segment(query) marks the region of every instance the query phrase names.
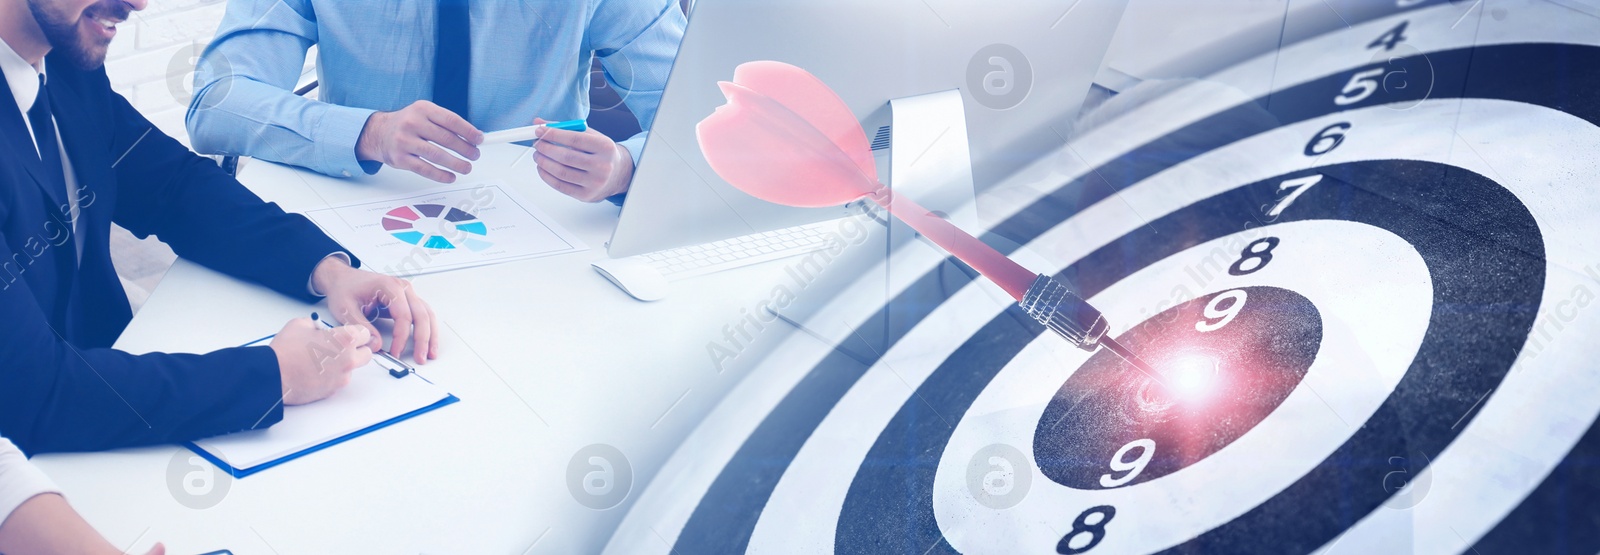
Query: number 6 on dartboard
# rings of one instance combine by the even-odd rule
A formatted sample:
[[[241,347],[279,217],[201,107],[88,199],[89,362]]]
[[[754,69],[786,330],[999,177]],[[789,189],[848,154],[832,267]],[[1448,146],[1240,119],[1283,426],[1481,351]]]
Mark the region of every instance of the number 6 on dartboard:
[[[1302,152],[1309,157],[1316,157],[1330,152],[1342,144],[1345,138],[1344,132],[1352,128],[1352,124],[1348,122],[1339,122],[1330,125],[1319,131],[1306,145]]]

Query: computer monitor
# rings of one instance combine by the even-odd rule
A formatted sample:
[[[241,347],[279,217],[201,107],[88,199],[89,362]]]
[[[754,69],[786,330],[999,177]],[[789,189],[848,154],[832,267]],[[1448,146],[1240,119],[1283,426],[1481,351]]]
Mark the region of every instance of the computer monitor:
[[[889,100],[955,89],[962,89],[976,187],[981,190],[1064,144],[1126,6],[1124,0],[1076,0],[1072,2],[933,0],[698,0],[693,6],[688,27],[616,229],[607,247],[609,256],[622,257],[842,217],[846,208],[796,209],[753,198],[720,179],[700,153],[695,126],[726,101],[716,83],[730,80],[738,64],[758,60],[776,60],[804,68],[831,86],[852,109],[873,141],[883,175],[890,120]]]

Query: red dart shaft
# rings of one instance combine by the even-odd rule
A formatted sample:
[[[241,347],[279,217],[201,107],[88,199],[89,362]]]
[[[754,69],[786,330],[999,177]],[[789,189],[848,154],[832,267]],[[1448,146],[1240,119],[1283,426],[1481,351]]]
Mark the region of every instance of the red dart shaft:
[[[889,189],[880,184],[880,188],[868,196],[915,230],[975,269],[980,273],[997,284],[1020,303],[1037,275],[946,220],[928,211],[907,197],[893,197]]]
[[[1126,359],[1139,369],[1149,372],[1148,366],[1119,345],[1103,341],[1110,327],[1100,312],[1062,283],[1049,276],[1031,272],[974,237],[908,199],[893,199],[888,189],[880,185],[869,197],[914,229],[960,259],[1003,288],[1034,319],[1080,348],[1092,351],[1102,344],[1112,346],[1112,351]]]

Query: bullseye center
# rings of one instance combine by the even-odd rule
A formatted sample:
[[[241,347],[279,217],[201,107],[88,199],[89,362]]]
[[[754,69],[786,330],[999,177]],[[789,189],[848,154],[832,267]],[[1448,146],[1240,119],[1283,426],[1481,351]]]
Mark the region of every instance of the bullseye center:
[[[1039,421],[1034,440],[1035,456],[1042,472],[1057,483],[1082,490],[1120,487],[1155,479],[1191,465],[1230,444],[1268,416],[1299,385],[1320,347],[1322,332],[1321,316],[1309,299],[1287,289],[1259,286],[1219,292],[1183,303],[1134,326],[1116,340],[1149,362],[1157,374],[1146,374],[1109,352],[1097,352],[1061,386]]]
[[[1160,375],[1152,377],[1141,387],[1137,398],[1141,409],[1148,412],[1163,411],[1181,403],[1205,403],[1219,387],[1216,382],[1223,380],[1220,355],[1209,353],[1180,354],[1156,368]]]

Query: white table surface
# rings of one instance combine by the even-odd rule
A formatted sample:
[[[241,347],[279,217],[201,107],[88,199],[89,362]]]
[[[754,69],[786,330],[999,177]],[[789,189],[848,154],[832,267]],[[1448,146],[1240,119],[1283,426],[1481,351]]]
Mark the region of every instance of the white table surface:
[[[355,553],[596,553],[660,464],[761,353],[793,331],[785,325],[770,326],[720,374],[707,353],[707,344],[769,297],[787,264],[769,263],[680,282],[669,298],[653,303],[636,302],[596,273],[588,263],[601,257],[619,210],[608,203],[584,204],[558,194],[539,181],[523,146],[490,146],[461,185],[500,178],[589,244],[584,252],[421,276],[412,281],[444,321],[439,358],[420,371],[461,398],[461,402],[249,477],[227,481],[227,494],[212,508],[192,509],[179,502],[183,485],[168,469],[184,448],[162,446],[89,454],[44,455],[34,459],[64,490],[71,503],[113,543],[139,553],[158,540],[178,555],[228,548],[238,554]],[[287,320],[319,309],[181,260],[172,269],[115,346],[133,352],[201,352],[234,345],[277,331]],[[243,171],[240,179],[258,194],[294,212],[402,194],[438,185],[408,173],[386,168],[373,176],[341,180],[254,160]],[[632,492],[620,506],[598,511],[580,504],[567,488],[567,466],[578,449],[597,442],[617,447],[633,469]]]

